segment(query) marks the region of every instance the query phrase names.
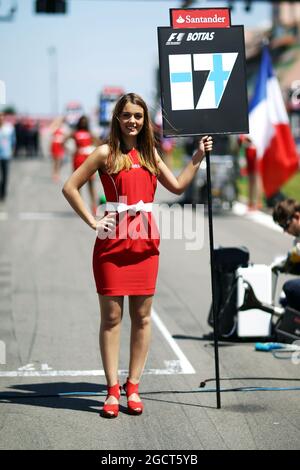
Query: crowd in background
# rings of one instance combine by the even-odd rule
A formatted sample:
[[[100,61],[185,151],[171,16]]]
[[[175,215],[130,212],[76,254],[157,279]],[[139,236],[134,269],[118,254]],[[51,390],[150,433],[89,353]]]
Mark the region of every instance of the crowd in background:
[[[39,136],[40,124],[38,120],[27,118],[16,119],[15,125],[16,143],[14,155],[16,157],[24,156],[29,157],[33,157],[38,156],[39,150]]]

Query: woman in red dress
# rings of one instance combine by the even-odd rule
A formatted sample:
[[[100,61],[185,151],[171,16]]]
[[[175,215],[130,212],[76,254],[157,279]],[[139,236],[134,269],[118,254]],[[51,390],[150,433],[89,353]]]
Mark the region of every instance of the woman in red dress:
[[[244,149],[245,156],[246,160],[246,166],[248,181],[248,208],[250,211],[260,209],[263,207],[263,188],[260,174],[259,163],[257,156],[257,149],[252,141],[249,136],[245,135],[240,135],[238,141],[239,146]]]
[[[51,144],[50,149],[53,162],[52,178],[54,182],[59,182],[60,178],[60,174],[62,163],[65,153],[64,143],[65,139],[66,131],[64,124],[64,118],[56,118],[50,125],[49,129],[51,136]]]
[[[120,341],[120,331],[123,309],[124,296],[128,294],[131,326],[129,375],[123,387],[127,396],[129,411],[133,414],[142,414],[143,405],[138,394],[138,387],[148,353],[151,329],[150,316],[158,269],[159,247],[159,235],[151,210],[156,188],[157,180],[170,191],[176,194],[182,194],[195,175],[205,154],[212,149],[212,138],[207,136],[201,139],[197,150],[192,159],[177,178],[172,173],[160,158],[154,146],[153,131],[147,106],[141,97],[132,92],[121,97],[115,107],[112,118],[111,130],[108,144],[99,146],[72,175],[64,185],[63,193],[73,208],[87,224],[98,233],[94,248],[93,261],[94,276],[99,298],[101,316],[100,337],[100,349],[109,392],[103,410],[104,417],[117,417],[119,409],[120,388],[118,378],[118,361]],[[105,216],[99,221],[87,210],[80,196],[79,189],[98,170],[104,188],[107,202]]]
[[[70,137],[75,141],[76,149],[73,158],[73,167],[74,171],[78,169],[87,158],[93,151],[97,142],[96,138],[92,134],[89,128],[89,122],[87,117],[83,115],[79,119],[75,130]],[[88,181],[88,189],[90,194],[91,204],[91,208],[94,215],[96,215],[97,203],[97,195],[96,190],[94,186],[94,175],[91,175]]]

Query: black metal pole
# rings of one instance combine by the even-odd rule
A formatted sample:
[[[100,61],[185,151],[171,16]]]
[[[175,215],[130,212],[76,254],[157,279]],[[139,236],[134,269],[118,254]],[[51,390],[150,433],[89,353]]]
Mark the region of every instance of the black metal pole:
[[[213,322],[214,328],[214,341],[215,363],[216,385],[216,390],[217,408],[220,409],[221,407],[220,380],[219,371],[219,362],[218,339],[218,323],[216,301],[216,280],[214,266],[215,266],[214,259],[214,249],[213,226],[212,207],[211,184],[210,161],[210,152],[205,152],[206,160],[207,184],[208,206],[209,233],[210,253],[211,275],[212,297]]]

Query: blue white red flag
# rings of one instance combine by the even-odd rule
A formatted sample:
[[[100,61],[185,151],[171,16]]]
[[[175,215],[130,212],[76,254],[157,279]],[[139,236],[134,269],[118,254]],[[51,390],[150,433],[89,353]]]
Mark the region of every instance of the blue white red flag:
[[[250,103],[249,110],[249,134],[252,141],[256,147],[265,194],[269,197],[276,193],[285,182],[298,170],[299,164],[299,158],[297,154],[296,146],[290,129],[288,116],[277,78],[274,74],[270,55],[267,47],[263,46],[262,59],[253,97]]]

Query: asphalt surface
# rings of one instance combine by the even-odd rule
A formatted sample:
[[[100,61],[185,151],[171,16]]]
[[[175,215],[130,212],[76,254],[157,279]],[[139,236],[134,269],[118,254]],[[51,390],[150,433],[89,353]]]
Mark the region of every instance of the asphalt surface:
[[[213,342],[205,336],[211,332],[207,319],[211,297],[208,233],[206,216],[201,227],[204,237],[204,246],[196,250],[186,250],[187,240],[162,240],[158,285],[154,304],[155,316],[153,323],[152,344],[141,385],[141,393],[145,406],[145,412],[137,418],[127,414],[125,396],[121,400],[121,412],[116,420],[107,420],[98,415],[104,401],[105,383],[103,375],[91,375],[102,371],[98,346],[99,310],[91,266],[94,232],[75,215],[61,194],[62,183],[56,184],[51,181],[50,160],[29,159],[12,162],[8,200],[0,207],[0,308],[1,328],[0,339],[6,345],[6,364],[0,365],[0,449],[117,449],[121,450],[284,449],[300,449],[300,424],[299,391],[227,391],[221,393],[222,409],[216,409],[216,394],[207,390],[215,388],[215,382],[208,383],[206,389],[199,389],[200,381],[215,377]],[[220,372],[222,390],[237,387],[300,387],[300,365],[293,364],[290,358],[284,360],[254,350],[254,341],[219,342]],[[252,262],[270,264],[275,255],[286,253],[293,240],[243,217],[227,214],[214,217],[215,245],[249,247]],[[125,380],[128,361],[130,323],[126,306],[123,322],[120,360],[121,380]],[[179,200],[159,187],[156,201],[172,203]],[[84,396],[55,396],[59,393],[90,392]],[[68,176],[71,166],[67,162],[63,168],[62,180]]]

